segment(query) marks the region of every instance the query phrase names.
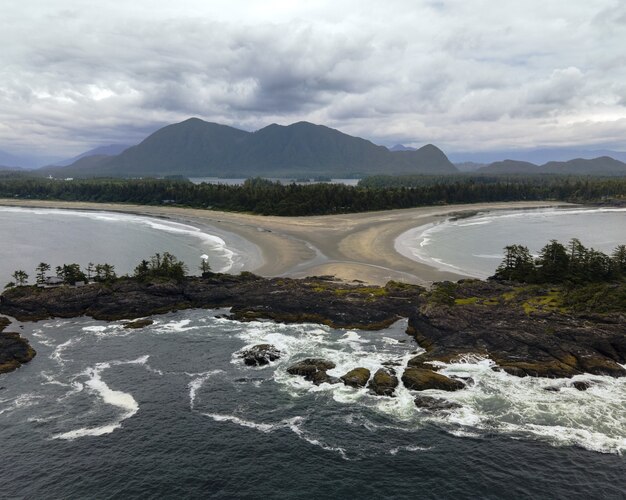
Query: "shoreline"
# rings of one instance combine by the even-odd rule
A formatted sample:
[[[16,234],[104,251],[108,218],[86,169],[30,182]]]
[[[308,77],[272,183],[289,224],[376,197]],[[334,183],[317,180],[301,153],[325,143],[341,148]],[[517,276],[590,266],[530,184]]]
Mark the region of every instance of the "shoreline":
[[[275,276],[302,277],[316,275],[330,275],[347,282],[354,281],[380,285],[392,280],[408,283],[428,285],[435,281],[458,280],[468,276],[440,270],[425,263],[413,260],[400,254],[395,247],[396,238],[406,231],[439,221],[446,217],[472,212],[572,206],[562,202],[504,202],[422,207],[384,211],[334,215],[295,217],[266,216],[178,207],[82,202],[0,199],[0,206],[5,206],[126,213],[156,218],[163,218],[200,228],[212,228],[235,235],[259,249],[262,261],[245,270],[267,277]]]

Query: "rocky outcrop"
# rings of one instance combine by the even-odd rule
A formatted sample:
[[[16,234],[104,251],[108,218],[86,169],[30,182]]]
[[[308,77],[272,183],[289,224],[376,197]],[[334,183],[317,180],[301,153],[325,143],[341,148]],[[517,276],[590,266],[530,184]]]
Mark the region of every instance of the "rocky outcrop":
[[[341,377],[340,377],[346,386],[357,388],[365,387],[370,378],[371,373],[369,369],[360,367],[351,370]]]
[[[430,412],[436,412],[447,411],[457,409],[463,406],[455,402],[445,400],[428,396],[422,396],[420,395],[414,399],[416,407],[422,410]]]
[[[35,350],[31,347],[28,341],[20,336],[20,334],[13,332],[5,332],[4,330],[11,322],[6,318],[0,317],[0,374],[10,372],[18,368],[22,365],[32,360],[36,354]]]
[[[155,322],[154,321],[150,319],[139,319],[137,320],[125,323],[124,326],[125,329],[140,329],[151,325]]]
[[[407,317],[417,305],[422,287],[391,283],[383,288],[332,282],[324,277],[300,279],[277,278],[267,279],[248,273],[234,275],[206,273],[205,277],[190,277],[181,282],[172,281],[142,282],[132,279],[120,279],[111,284],[97,283],[78,288],[64,287],[41,289],[34,287],[15,287],[4,292],[0,298],[0,313],[8,314],[24,321],[44,319],[52,317],[73,317],[85,315],[104,320],[133,319],[188,308],[231,308],[231,318],[243,321],[266,319],[287,323],[314,322],[338,328],[357,328],[375,330],[386,327],[402,317]]]
[[[324,383],[336,384],[341,382],[338,378],[330,376],[325,372],[334,368],[335,368],[335,364],[327,360],[316,358],[307,358],[289,367],[286,371],[290,374],[303,376],[307,380],[317,385]]]
[[[412,390],[422,391],[432,389],[446,391],[456,391],[464,388],[465,384],[459,380],[453,379],[428,369],[408,367],[404,372],[402,376],[402,381],[405,387]]]
[[[396,388],[399,383],[395,371],[391,368],[381,368],[377,370],[367,386],[374,394],[382,396],[393,396]]]
[[[409,332],[428,353],[415,358],[408,364],[419,367],[429,361],[449,362],[467,355],[489,356],[502,370],[514,376],[569,377],[583,373],[588,373],[618,377],[626,376],[626,371],[620,364],[626,363],[626,337],[624,327],[626,323],[626,312],[596,315],[562,311],[555,307],[542,310],[537,304],[551,300],[550,291],[530,289],[527,296],[516,297],[517,289],[508,285],[480,281],[456,284],[456,298],[449,298],[456,304],[442,303],[430,303],[415,311],[409,318]]]
[[[270,344],[260,344],[244,350],[239,355],[247,366],[264,366],[280,358],[280,351],[274,346]]]

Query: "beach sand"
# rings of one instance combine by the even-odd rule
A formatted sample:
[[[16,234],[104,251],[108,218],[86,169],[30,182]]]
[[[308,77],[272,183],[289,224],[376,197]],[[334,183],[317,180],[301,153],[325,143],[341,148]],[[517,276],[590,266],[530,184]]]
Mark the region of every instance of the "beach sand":
[[[453,205],[336,215],[301,217],[278,217],[165,206],[159,207],[125,204],[0,199],[0,205],[11,206],[118,212],[165,218],[203,228],[215,227],[222,231],[231,232],[257,246],[264,260],[248,270],[263,276],[285,276],[300,277],[318,275],[333,275],[340,279],[381,285],[391,280],[427,285],[435,281],[457,280],[465,276],[441,271],[423,263],[414,261],[398,253],[394,247],[395,239],[409,229],[439,221],[453,214],[494,210],[532,208],[567,205],[563,203],[537,202],[518,202]]]

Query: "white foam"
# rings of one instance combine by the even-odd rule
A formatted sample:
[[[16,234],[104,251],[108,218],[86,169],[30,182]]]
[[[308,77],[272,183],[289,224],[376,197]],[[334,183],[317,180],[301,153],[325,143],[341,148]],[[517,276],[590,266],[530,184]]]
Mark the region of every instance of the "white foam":
[[[101,373],[113,366],[131,364],[143,365],[147,363],[148,356],[143,356],[134,360],[126,361],[114,361],[107,363],[99,363],[83,372],[88,378],[84,385],[93,393],[97,395],[104,403],[119,409],[121,412],[117,419],[104,425],[95,427],[84,427],[61,433],[51,436],[52,439],[72,440],[83,437],[90,436],[100,436],[111,433],[122,426],[122,422],[134,416],[139,410],[139,406],[137,402],[131,394],[111,389],[101,378]]]
[[[192,320],[188,319],[183,319],[183,320],[168,322],[170,323],[155,323],[156,329],[159,331],[167,333],[174,332],[178,333],[183,332],[199,329],[201,327],[195,326],[189,326]]]
[[[491,370],[494,364],[490,359],[466,358],[457,363],[443,364],[442,374],[473,378],[475,383],[461,391],[451,393],[440,391],[425,391],[430,395],[461,404],[461,408],[425,417],[445,424],[445,428],[454,435],[477,436],[476,431],[496,432],[516,436],[522,436],[543,440],[557,446],[578,446],[598,452],[623,454],[626,450],[626,379],[605,376],[579,375],[571,379],[549,379],[530,377],[522,378]],[[579,391],[571,385],[576,381],[586,381],[592,384],[586,391]],[[560,389],[548,392],[547,387]]]
[[[5,413],[9,413],[15,410],[32,406],[37,405],[42,396],[34,394],[29,393],[25,394],[22,394],[14,398],[3,400],[0,403],[11,403],[4,408],[0,409],[0,415]]]
[[[81,341],[80,337],[74,337],[61,344],[58,345],[51,354],[50,358],[57,362],[60,365],[65,365],[65,360],[62,356],[63,352]]]
[[[189,390],[190,406],[191,409],[194,409],[194,404],[196,399],[196,395],[198,391],[211,376],[224,372],[221,370],[215,370],[211,371],[197,374],[188,374],[189,376],[193,376],[197,377],[190,381],[188,385]]]

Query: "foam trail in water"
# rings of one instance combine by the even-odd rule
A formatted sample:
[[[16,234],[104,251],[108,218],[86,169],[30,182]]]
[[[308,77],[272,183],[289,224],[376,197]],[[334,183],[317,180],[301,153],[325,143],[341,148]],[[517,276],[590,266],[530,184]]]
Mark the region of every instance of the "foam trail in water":
[[[122,422],[134,416],[139,410],[139,405],[132,395],[121,391],[112,390],[101,378],[101,373],[106,370],[114,366],[133,364],[144,365],[150,356],[144,356],[130,361],[114,361],[107,363],[99,363],[83,372],[88,378],[84,385],[99,397],[104,403],[120,409],[121,412],[118,418],[114,421],[101,426],[93,427],[84,427],[66,432],[56,434],[50,437],[53,439],[72,440],[83,437],[90,436],[100,436],[111,433],[122,426]]]
[[[188,386],[189,390],[190,406],[191,409],[194,409],[194,405],[196,398],[197,393],[199,389],[203,386],[206,381],[214,375],[224,372],[221,370],[214,370],[212,371],[196,374],[187,374],[190,376],[197,376],[193,380],[189,382]]]

